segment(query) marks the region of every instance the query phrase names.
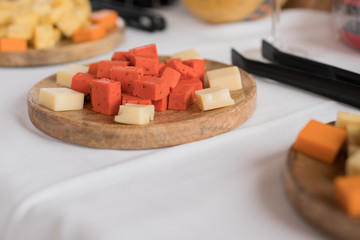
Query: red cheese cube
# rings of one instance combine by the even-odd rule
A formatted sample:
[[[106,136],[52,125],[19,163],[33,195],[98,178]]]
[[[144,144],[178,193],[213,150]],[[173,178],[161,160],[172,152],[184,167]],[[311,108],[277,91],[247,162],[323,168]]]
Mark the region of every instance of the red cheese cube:
[[[160,62],[158,66],[159,75],[160,77],[165,69],[165,65],[166,66],[164,62]]]
[[[162,112],[167,110],[168,97],[169,96],[165,97],[159,100],[153,100],[152,103],[154,105],[155,109],[155,111]]]
[[[136,67],[144,68],[144,75],[149,75],[158,76],[159,64],[158,58],[152,57],[147,57],[135,56],[131,58],[132,65]]]
[[[190,86],[194,88],[193,95],[194,99],[195,97],[195,91],[203,89],[203,84],[201,80],[197,78],[193,78],[191,79],[186,79],[180,80],[176,87],[185,86]]]
[[[134,48],[129,50],[129,54],[135,56],[152,57],[158,58],[157,48],[155,44],[151,44],[147,45]]]
[[[129,59],[130,57],[128,52],[120,51],[116,52],[114,52],[111,59],[113,61],[129,61]]]
[[[168,103],[168,109],[173,110],[186,110],[194,101],[193,93],[195,89],[191,86],[180,86],[178,87],[177,87],[170,93]]]
[[[124,105],[127,103],[137,104],[148,105],[152,105],[152,101],[150,99],[146,99],[134,96],[133,96],[129,94],[124,93],[123,95],[122,93],[122,100],[121,104]]]
[[[183,62],[175,61],[171,61],[167,63],[167,66],[172,68],[178,71],[181,75],[180,79],[195,78],[198,76],[194,69],[189,66],[182,63]]]
[[[90,62],[89,67],[88,73],[91,74],[95,75],[96,77],[98,68],[98,63],[91,63]]]
[[[189,66],[194,69],[198,76],[197,77],[203,82],[204,82],[205,68],[205,60],[203,59],[191,59],[193,60],[188,60],[182,61],[184,64]]]
[[[165,67],[165,69],[162,75],[161,74],[161,79],[167,82],[169,86],[171,92],[174,88],[175,88],[178,83],[179,80],[181,75],[180,73],[172,68],[168,67]]]
[[[129,64],[129,62],[125,61],[113,61],[103,60],[105,61],[100,61],[98,64],[97,77],[100,78],[106,78],[110,79],[110,71],[112,67],[117,66],[128,66]]]
[[[154,100],[159,100],[165,97],[169,94],[169,87],[166,81],[164,81],[157,77],[147,76],[145,76],[135,81],[134,82],[134,86],[133,95],[144,98]]]
[[[111,68],[110,73],[110,79],[112,80],[119,81],[121,82],[122,92],[131,93],[133,92],[133,82],[138,79],[144,75],[144,69],[142,68],[134,67],[130,67],[116,66]]]
[[[121,103],[121,83],[117,81],[113,81],[109,79],[102,78],[102,79],[93,80],[91,84],[91,102],[93,107],[92,110],[96,112],[108,115],[114,115],[118,113],[119,107]]]
[[[96,78],[94,75],[86,73],[83,73],[79,72],[73,76],[71,84],[71,89],[84,93],[86,95],[90,94],[91,84],[92,81],[96,79]]]

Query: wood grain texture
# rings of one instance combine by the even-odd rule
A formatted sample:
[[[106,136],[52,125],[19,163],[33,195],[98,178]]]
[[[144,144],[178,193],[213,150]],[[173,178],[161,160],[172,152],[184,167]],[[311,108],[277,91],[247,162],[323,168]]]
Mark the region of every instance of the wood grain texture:
[[[335,200],[334,195],[333,181],[336,176],[340,175],[344,175],[345,163],[345,151],[342,152],[336,161],[332,164],[326,164],[295,151],[291,150],[289,154],[285,171],[285,186],[288,198],[299,214],[315,227],[335,239],[348,240],[360,240],[360,218],[350,218],[340,207]]]
[[[30,49],[24,52],[10,52],[0,53],[0,66],[9,67],[36,66],[57,64],[81,60],[93,57],[107,52],[115,48],[123,41],[124,35],[124,27],[120,27],[113,30],[104,38],[99,40],[75,44],[69,39],[61,41],[58,46],[50,49],[38,50],[34,49]]]
[[[45,78],[33,87],[29,92],[27,99],[29,116],[34,126],[43,132],[49,135],[64,141],[86,146],[97,148],[118,149],[140,149],[164,147],[182,144],[212,137],[226,132],[239,126],[251,117],[255,109],[257,96],[256,85],[252,77],[247,73],[240,69],[242,77],[243,90],[232,91],[231,95],[235,101],[235,106],[202,112],[195,103],[185,111],[168,110],[164,112],[156,112],[154,120],[150,124],[143,126],[129,125],[121,124],[114,122],[114,116],[108,116],[91,111],[91,105],[89,101],[85,102],[84,109],[80,111],[55,112],[39,105],[38,104],[39,92],[40,88],[47,87],[57,87],[55,75]],[[206,70],[216,69],[229,66],[215,61],[206,60]]]

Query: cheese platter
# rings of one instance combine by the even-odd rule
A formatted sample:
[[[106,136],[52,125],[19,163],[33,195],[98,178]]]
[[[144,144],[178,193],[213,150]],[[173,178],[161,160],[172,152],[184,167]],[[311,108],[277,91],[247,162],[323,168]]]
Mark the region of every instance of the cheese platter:
[[[359,117],[354,114],[339,112],[337,121],[325,124],[311,120],[298,135],[297,139],[290,149],[286,163],[284,176],[285,188],[289,201],[300,216],[313,226],[334,239],[351,240],[360,239],[360,220],[358,211],[359,187],[358,163],[358,145],[354,143],[355,139],[354,136],[358,136],[357,126]],[[329,130],[334,132],[329,135]]]
[[[133,125],[119,124],[114,121],[114,116],[110,116],[93,112],[90,101],[85,101],[83,110],[73,111],[56,112],[39,105],[39,92],[41,88],[58,87],[55,74],[43,79],[33,86],[29,92],[27,97],[28,111],[30,118],[35,127],[46,134],[63,141],[85,146],[97,148],[116,149],[141,149],[165,147],[187,143],[212,137],[229,131],[239,126],[248,120],[255,110],[257,95],[256,84],[254,80],[248,73],[241,69],[239,69],[242,79],[242,89],[229,92],[236,103],[232,106],[206,111],[202,111],[196,104],[192,104],[186,111],[169,110],[155,113],[154,121],[146,125]],[[205,67],[207,71],[227,67],[230,65],[211,60],[205,60]],[[159,60],[164,61],[170,57],[160,55]]]
[[[55,47],[48,49],[28,49],[27,51],[15,52],[4,52],[0,53],[0,66],[5,67],[17,67],[36,66],[58,64],[76,61],[93,57],[103,54],[117,47],[123,41],[125,29],[122,25],[110,31],[107,36],[99,40],[79,43],[74,43],[69,39],[64,39]]]

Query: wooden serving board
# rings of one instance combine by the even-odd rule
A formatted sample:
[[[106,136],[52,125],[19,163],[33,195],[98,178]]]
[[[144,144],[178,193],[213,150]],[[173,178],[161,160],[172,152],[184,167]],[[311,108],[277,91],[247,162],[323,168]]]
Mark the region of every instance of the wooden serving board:
[[[69,39],[61,41],[56,47],[42,50],[32,49],[22,52],[10,52],[0,53],[0,66],[9,67],[13,67],[34,66],[58,64],[86,59],[105,53],[115,48],[123,41],[124,35],[124,27],[118,27],[107,34],[105,38],[100,39],[96,41],[92,41],[81,43],[74,43]]]
[[[257,94],[255,81],[249,74],[240,69],[242,78],[243,90],[232,91],[231,95],[235,102],[234,106],[202,112],[195,103],[185,111],[168,110],[164,112],[156,112],[154,119],[155,120],[144,126],[136,125],[127,125],[114,122],[114,116],[108,116],[91,111],[91,105],[89,101],[85,101],[84,110],[76,111],[56,112],[43,107],[38,104],[40,88],[47,87],[57,87],[55,75],[50,76],[42,80],[33,87],[30,91],[27,98],[29,116],[32,122],[38,129],[47,134],[61,140],[77,144],[96,148],[119,149],[142,149],[164,147],[182,144],[216,136],[237,127],[249,119],[256,107],[256,98]],[[229,66],[215,61],[206,60],[206,70],[216,69]],[[162,56],[162,61],[166,58]]]
[[[333,181],[336,176],[344,175],[345,163],[346,155],[344,150],[333,164],[326,164],[311,158],[294,150],[290,150],[285,171],[285,187],[289,200],[301,216],[314,226],[327,234],[333,238],[341,240],[360,240],[360,218],[355,218],[349,217],[341,207],[337,203],[334,197],[334,192]]]

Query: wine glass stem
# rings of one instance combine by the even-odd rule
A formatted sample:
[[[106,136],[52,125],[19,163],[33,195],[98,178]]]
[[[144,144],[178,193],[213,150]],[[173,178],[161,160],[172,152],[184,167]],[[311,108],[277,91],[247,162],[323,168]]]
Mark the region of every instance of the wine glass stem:
[[[274,45],[279,46],[281,45],[280,28],[280,15],[281,7],[280,0],[272,0],[272,9],[271,13],[272,21],[272,26],[271,30],[272,40]]]

